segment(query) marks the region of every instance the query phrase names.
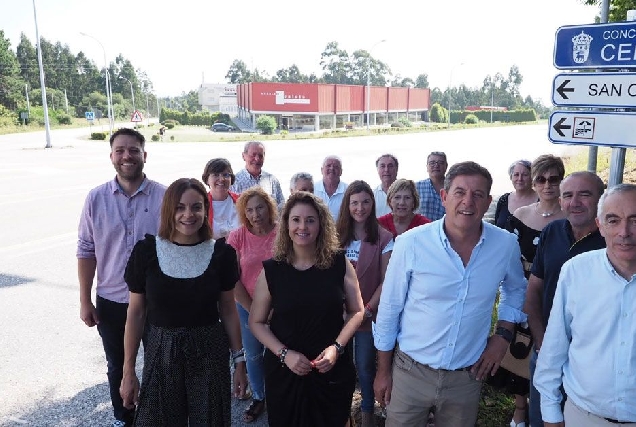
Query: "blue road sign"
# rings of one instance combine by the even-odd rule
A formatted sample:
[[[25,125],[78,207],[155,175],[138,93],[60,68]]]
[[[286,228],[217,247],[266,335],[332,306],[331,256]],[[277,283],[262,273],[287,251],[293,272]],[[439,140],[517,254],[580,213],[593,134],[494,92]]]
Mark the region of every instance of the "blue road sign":
[[[85,112],[85,118],[90,121],[94,120],[95,116],[94,112],[90,111],[91,112]]]
[[[559,69],[615,69],[636,67],[636,21],[605,24],[596,24],[561,27],[556,31],[554,53],[554,66]]]

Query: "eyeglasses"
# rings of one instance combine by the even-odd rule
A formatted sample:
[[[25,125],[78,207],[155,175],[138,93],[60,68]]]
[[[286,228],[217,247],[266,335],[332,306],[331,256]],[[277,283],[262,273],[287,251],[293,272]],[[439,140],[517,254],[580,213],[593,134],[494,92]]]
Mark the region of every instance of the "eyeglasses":
[[[535,177],[534,182],[538,184],[543,184],[547,183],[552,185],[560,183],[562,179],[558,176],[550,176],[547,178],[543,176],[539,176]]]
[[[443,160],[438,161],[432,160],[430,161],[429,161],[426,163],[430,166],[443,166],[446,162]]]
[[[228,179],[232,179],[233,175],[234,174],[228,173],[211,173],[211,175],[212,177],[217,179],[219,178]]]

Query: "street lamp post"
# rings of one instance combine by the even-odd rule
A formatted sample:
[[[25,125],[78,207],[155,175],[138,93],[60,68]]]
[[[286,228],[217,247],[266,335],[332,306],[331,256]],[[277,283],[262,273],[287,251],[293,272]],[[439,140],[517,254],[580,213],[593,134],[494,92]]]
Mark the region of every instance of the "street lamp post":
[[[367,60],[367,80],[366,89],[367,87],[366,95],[366,99],[367,121],[367,125],[366,127],[368,131],[370,128],[370,63],[371,53],[373,49],[378,45],[387,41],[384,39],[377,42],[369,49]]]
[[[120,76],[120,79],[123,79],[127,81],[130,85],[131,91],[132,103],[133,113],[136,109],[135,108],[135,102],[133,86],[132,82],[128,79],[122,76]]]
[[[39,67],[39,71],[42,96],[42,103],[44,116],[45,126],[45,133],[46,143],[45,148],[51,148],[52,146],[51,141],[49,116],[48,115],[48,106],[46,96],[45,77],[43,67],[42,57],[41,40],[40,40],[38,27],[35,0],[33,0],[33,6],[35,26],[36,31],[37,51],[37,55]]]
[[[95,37],[90,35],[83,32],[80,32],[81,35],[91,38],[96,41],[102,48],[104,57],[105,69],[105,74],[107,102],[107,106],[108,112],[107,112],[109,123],[110,135],[112,135],[114,126],[113,108],[112,103],[112,95],[110,85],[110,80],[107,61],[106,52],[104,47],[102,43]]]
[[[450,128],[451,120],[450,121],[451,111],[451,102],[452,98],[451,94],[452,80],[453,73],[455,69],[456,68],[465,64],[462,61],[461,63],[454,65],[451,69],[449,80],[449,85],[448,92],[449,96],[448,105],[448,122],[447,127]]]

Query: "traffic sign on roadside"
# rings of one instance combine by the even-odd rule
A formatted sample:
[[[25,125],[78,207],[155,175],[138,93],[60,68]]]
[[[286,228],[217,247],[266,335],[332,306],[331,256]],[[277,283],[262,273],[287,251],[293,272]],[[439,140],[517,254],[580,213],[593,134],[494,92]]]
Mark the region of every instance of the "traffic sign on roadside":
[[[85,111],[85,116],[86,120],[91,121],[93,121],[95,117],[95,115],[93,111],[87,111],[86,113]]]
[[[131,118],[131,122],[135,122],[135,123],[144,121],[141,113],[139,110],[135,110],[132,115]]]
[[[587,107],[605,107],[624,108],[636,106],[636,73],[613,73],[601,72],[599,73],[565,73],[559,74],[554,78],[552,92],[552,103],[556,106]]]
[[[632,113],[598,112],[570,111],[556,111],[550,116],[548,138],[553,143],[612,146],[613,147],[636,147],[636,114]]]
[[[636,67],[636,21],[605,24],[593,24],[561,27],[556,31],[554,53],[554,66],[559,69],[592,69],[611,68],[615,69]]]

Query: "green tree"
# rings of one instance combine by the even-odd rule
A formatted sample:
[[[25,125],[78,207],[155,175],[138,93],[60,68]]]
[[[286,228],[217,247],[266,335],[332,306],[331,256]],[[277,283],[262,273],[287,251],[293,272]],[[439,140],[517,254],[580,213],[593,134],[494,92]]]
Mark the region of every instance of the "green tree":
[[[439,123],[443,123],[447,122],[448,114],[447,110],[438,103],[436,103],[431,106],[430,115],[430,119],[432,122]]]
[[[20,76],[20,72],[19,63],[14,53],[11,49],[9,39],[4,37],[4,31],[0,29],[0,104],[10,109],[16,109],[20,106],[25,105],[23,91],[24,87],[24,83]]]
[[[421,74],[417,76],[415,83],[415,87],[418,88],[429,88],[428,75],[426,74]]]
[[[294,64],[288,68],[278,70],[272,80],[278,82],[297,83],[308,83],[310,78],[306,75],[301,73],[297,65]]]
[[[624,21],[626,18],[627,11],[636,9],[636,0],[611,0],[609,8],[608,22],[617,22]],[[600,7],[602,3],[601,0],[582,0],[583,4],[594,6],[598,6]]]
[[[354,82],[351,74],[352,70],[352,65],[349,59],[349,55],[346,50],[340,49],[336,40],[328,43],[325,49],[321,54],[321,59],[320,64],[323,70],[322,80],[326,83],[343,84],[353,84]],[[366,82],[366,74],[364,79]]]
[[[229,83],[237,84],[246,83],[251,81],[252,76],[245,63],[241,60],[235,59],[231,65],[225,77]]]
[[[21,33],[20,41],[16,49],[16,54],[20,67],[20,73],[22,77],[26,82],[30,88],[35,88],[40,86],[39,77],[39,69],[37,57],[37,52],[34,46],[24,33]]]

